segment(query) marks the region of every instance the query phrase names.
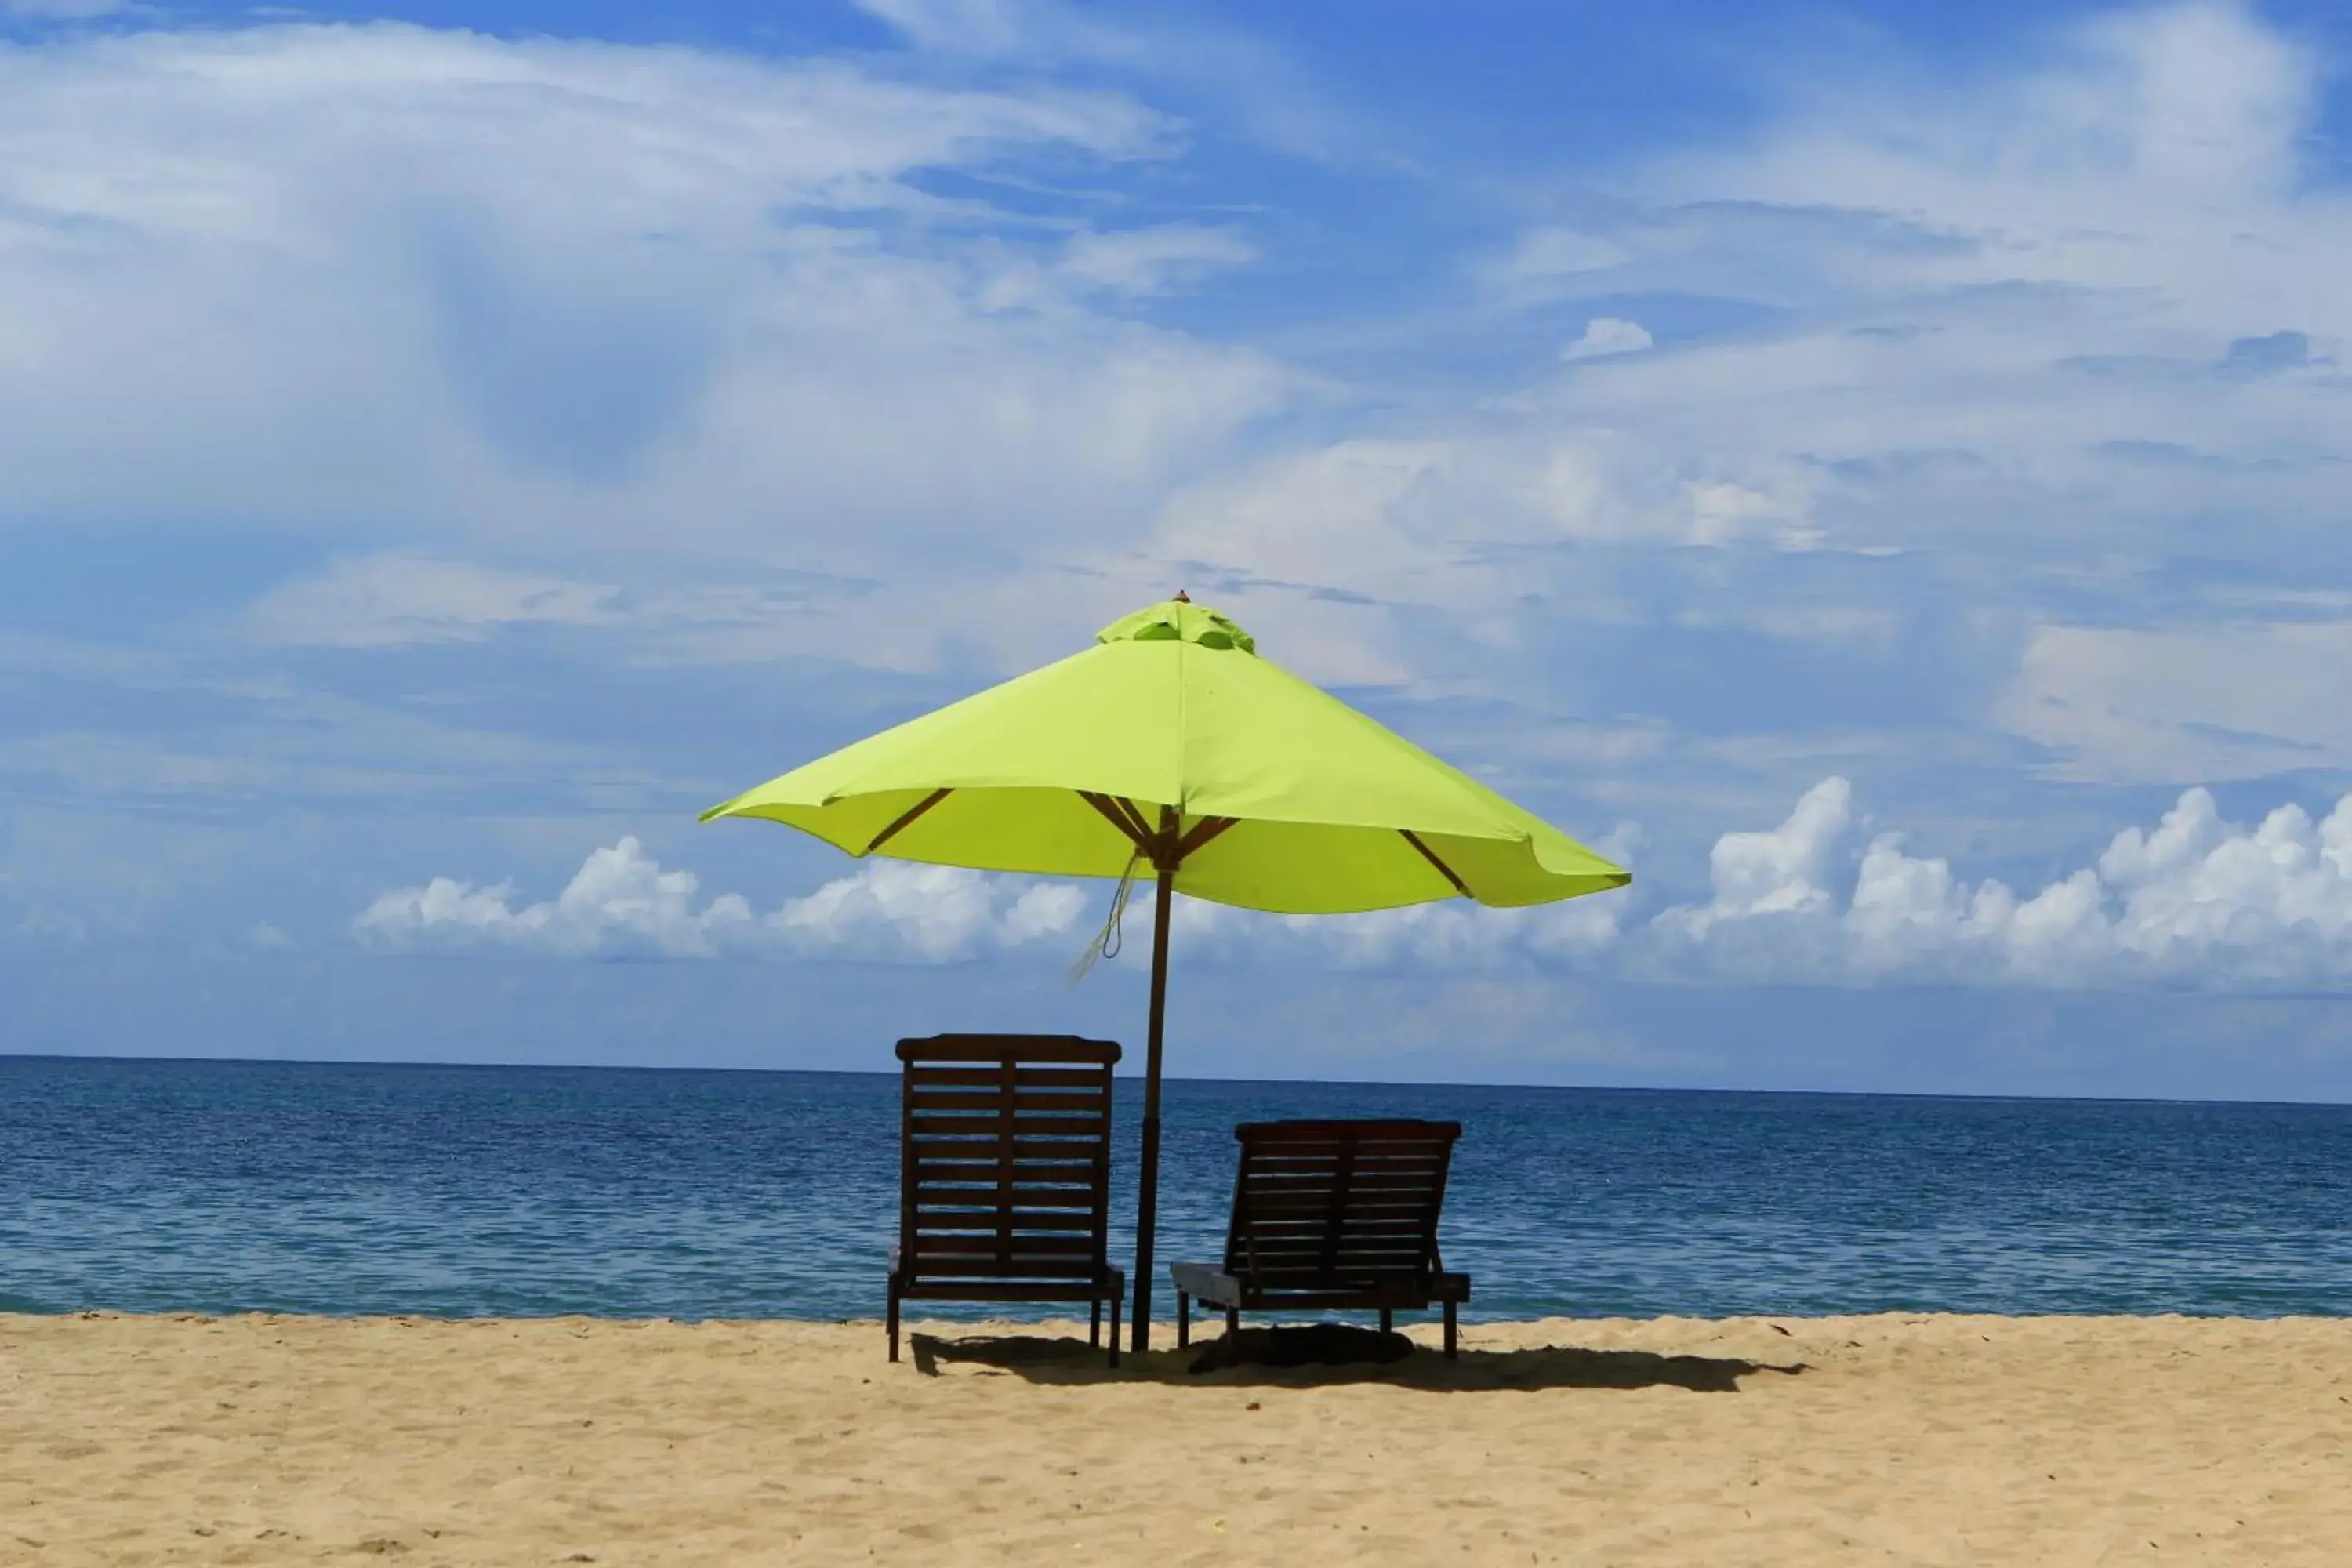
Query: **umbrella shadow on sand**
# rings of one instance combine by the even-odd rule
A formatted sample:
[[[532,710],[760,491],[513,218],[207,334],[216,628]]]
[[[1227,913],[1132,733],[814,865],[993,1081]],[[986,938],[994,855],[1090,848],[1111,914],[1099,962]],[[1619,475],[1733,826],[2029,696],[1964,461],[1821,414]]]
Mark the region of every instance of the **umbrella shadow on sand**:
[[[1810,1369],[1805,1363],[1772,1363],[1737,1358],[1560,1346],[1488,1351],[1466,1347],[1451,1363],[1429,1346],[1410,1346],[1402,1337],[1351,1328],[1330,1335],[1337,1324],[1297,1329],[1244,1329],[1238,1347],[1228,1346],[1221,1336],[1202,1339],[1190,1347],[1129,1355],[1116,1370],[1082,1339],[1036,1334],[941,1336],[916,1332],[909,1342],[916,1371],[937,1377],[950,1365],[981,1375],[1015,1375],[1034,1383],[1067,1385],[1141,1382],[1199,1387],[1249,1385],[1311,1387],[1340,1383],[1376,1383],[1430,1392],[1486,1392],[1675,1387],[1696,1393],[1738,1393],[1744,1379],[1768,1373],[1794,1377]]]

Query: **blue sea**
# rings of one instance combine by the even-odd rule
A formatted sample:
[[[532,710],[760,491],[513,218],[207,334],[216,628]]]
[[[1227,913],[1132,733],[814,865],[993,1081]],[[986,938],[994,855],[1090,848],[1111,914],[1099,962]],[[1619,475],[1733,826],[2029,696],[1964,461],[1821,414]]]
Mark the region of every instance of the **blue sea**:
[[[841,1318],[877,1316],[896,1209],[897,1080],[894,1075],[0,1058],[0,1310]],[[1443,1235],[1448,1265],[1475,1275],[1475,1316],[1958,1311],[2284,1314],[2352,1312],[2352,1107],[1173,1080],[1167,1087],[1160,1258],[1214,1258],[1220,1249],[1239,1121],[1288,1116],[1432,1115],[1465,1124]],[[1131,1220],[1138,1085],[1124,1081],[1120,1204]]]

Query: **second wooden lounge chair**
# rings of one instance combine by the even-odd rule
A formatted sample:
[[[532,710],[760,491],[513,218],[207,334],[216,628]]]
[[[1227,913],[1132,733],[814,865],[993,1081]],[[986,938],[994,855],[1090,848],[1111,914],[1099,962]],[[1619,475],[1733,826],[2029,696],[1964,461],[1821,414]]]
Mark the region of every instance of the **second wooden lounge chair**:
[[[896,1050],[903,1064],[900,1242],[890,1251],[887,1305],[889,1360],[898,1361],[902,1300],[1089,1302],[1091,1343],[1100,1346],[1104,1302],[1110,1304],[1109,1364],[1117,1367],[1125,1275],[1107,1262],[1113,1067],[1122,1053],[1118,1044],[1067,1037],[952,1035],[900,1040]]]
[[[1242,1150],[1223,1265],[1175,1264],[1171,1270],[1178,1299],[1178,1344],[1188,1345],[1192,1300],[1224,1309],[1228,1335],[1237,1333],[1239,1311],[1292,1309],[1378,1310],[1383,1331],[1392,1328],[1392,1311],[1443,1305],[1444,1354],[1457,1355],[1456,1307],[1470,1298],[1471,1278],[1442,1269],[1436,1233],[1452,1149],[1462,1130],[1458,1123],[1412,1120],[1306,1121],[1243,1124],[1234,1130]]]

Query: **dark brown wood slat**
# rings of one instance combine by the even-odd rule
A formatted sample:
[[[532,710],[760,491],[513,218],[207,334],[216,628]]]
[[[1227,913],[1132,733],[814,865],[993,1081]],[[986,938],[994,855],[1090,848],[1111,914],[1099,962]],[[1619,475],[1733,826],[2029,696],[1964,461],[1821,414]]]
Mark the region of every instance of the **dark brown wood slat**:
[[[912,1151],[922,1178],[961,1173],[967,1176],[980,1170],[1031,1172],[1045,1180],[1091,1180],[1108,1159],[1108,1146],[1100,1140],[926,1140],[917,1142]]]
[[[919,1178],[918,1193],[933,1186],[998,1187],[1009,1184],[1090,1191],[1101,1182],[1097,1163],[1052,1163],[992,1162],[961,1164],[928,1161]]]
[[[1103,1139],[1020,1139],[1012,1144],[1009,1157],[1001,1152],[1004,1146],[999,1142],[959,1142],[929,1139],[919,1140],[914,1147],[918,1167],[926,1174],[934,1167],[969,1169],[985,1163],[1009,1163],[1043,1169],[1058,1164],[1076,1164],[1104,1160],[1108,1148]]]
[[[1298,1200],[1332,1196],[1339,1191],[1335,1183],[1321,1179],[1277,1177],[1255,1179],[1242,1190],[1247,1202],[1285,1199]],[[1365,1177],[1351,1185],[1351,1191],[1409,1195],[1435,1193],[1438,1184],[1433,1180],[1405,1179],[1385,1174]]]
[[[1339,1212],[1349,1225],[1392,1222],[1417,1226],[1426,1222],[1433,1201],[1428,1196],[1403,1202],[1378,1194],[1368,1199],[1360,1194],[1351,1198]],[[1249,1205],[1252,1224],[1262,1226],[1268,1223],[1326,1224],[1329,1219],[1331,1205],[1308,1200],[1285,1198],[1254,1202]]]
[[[1051,1118],[1040,1116],[1016,1116],[1008,1123],[1002,1121],[991,1121],[932,1112],[912,1112],[913,1133],[919,1140],[949,1136],[968,1140],[982,1136],[1003,1136],[1008,1131],[1013,1138],[1065,1139],[1080,1136],[1099,1137],[1108,1131],[1108,1119],[1100,1116]]]
[[[1294,1169],[1254,1172],[1243,1190],[1250,1192],[1309,1191],[1334,1190],[1342,1184],[1333,1172]],[[1435,1187],[1442,1170],[1436,1166],[1375,1166],[1350,1173],[1349,1187],[1371,1184],[1413,1187]]]
[[[919,1232],[917,1237],[918,1257],[968,1256],[1009,1252],[1017,1256],[1051,1257],[1082,1257],[1093,1255],[1097,1250],[1093,1237],[1084,1235],[1014,1235],[1007,1240],[1001,1232],[940,1233]]]
[[[988,1286],[984,1294],[976,1295],[974,1285],[966,1279],[934,1282],[910,1280],[900,1286],[900,1297],[910,1300],[982,1300],[1009,1302],[1083,1302],[1092,1299],[1106,1299],[1109,1285],[1107,1279],[1098,1282],[1090,1277],[1052,1282],[1019,1280],[1000,1281]]]
[[[919,1278],[936,1280],[955,1279],[969,1280],[978,1295],[958,1293],[957,1300],[1007,1300],[994,1293],[996,1282],[1049,1279],[1102,1279],[1101,1267],[1084,1258],[1032,1262],[1017,1258],[1008,1265],[992,1258],[963,1259],[926,1258],[919,1262]]]
[[[1090,1234],[1098,1226],[1092,1215],[1067,1213],[1056,1214],[1034,1210],[1006,1211],[992,1210],[962,1212],[918,1211],[915,1228],[919,1237],[953,1232],[1034,1234],[1061,1232]]]
[[[953,1089],[928,1089],[909,1087],[904,1099],[915,1110],[946,1110],[1000,1117],[1008,1106],[1016,1116],[1047,1113],[1076,1112],[1098,1117],[1105,1114],[1106,1096],[1097,1091],[1036,1089],[1020,1089],[1008,1097],[1000,1090]]]
[[[902,1062],[972,1062],[1003,1063],[1011,1060],[1018,1065],[1087,1064],[1108,1068],[1118,1060],[1121,1052],[1116,1043],[1064,1036],[1021,1037],[1017,1036],[950,1035],[899,1041],[897,1052]]]
[[[1108,1120],[1100,1106],[1036,1107],[995,1103],[950,1104],[928,1104],[909,1108],[917,1121],[917,1137],[1004,1135],[1009,1129],[1013,1136],[1062,1137],[1098,1137]]]
[[[1075,1162],[990,1161],[975,1163],[927,1162],[917,1178],[919,1194],[934,1186],[977,1187],[1028,1186],[1090,1193],[1101,1181],[1100,1161]]]
[[[973,1193],[992,1194],[1009,1187],[1021,1191],[1032,1191],[1057,1205],[1091,1201],[1097,1183],[1095,1173],[1078,1167],[1003,1169],[992,1167],[969,1168],[934,1172],[922,1178],[912,1193],[916,1201],[926,1203],[937,1200],[968,1201]]]
[[[920,1215],[984,1211],[995,1215],[1016,1215],[1032,1211],[1057,1214],[1093,1213],[1097,1207],[1088,1193],[1080,1189],[998,1186],[921,1194],[915,1209]]]
[[[1318,1171],[1335,1173],[1345,1165],[1349,1169],[1381,1168],[1393,1163],[1413,1168],[1427,1168],[1444,1163],[1446,1153],[1438,1148],[1394,1149],[1345,1161],[1335,1152],[1329,1154],[1302,1152],[1253,1160],[1254,1169],[1269,1173],[1306,1173]]]
[[[1089,1164],[1039,1164],[1024,1163],[992,1163],[981,1165],[942,1166],[928,1169],[919,1178],[914,1192],[921,1199],[935,1192],[992,1192],[1007,1188],[1030,1189],[1068,1199],[1089,1198],[1099,1183],[1100,1172]]]
[[[936,1109],[929,1104],[905,1107],[916,1119],[918,1133],[934,1128],[944,1132],[965,1134],[1001,1128],[1008,1113],[1020,1131],[1034,1129],[1041,1135],[1094,1136],[1108,1121],[1108,1102],[1098,1099],[1090,1104],[1032,1106],[998,1100],[954,1100]]]
[[[924,1178],[912,1194],[917,1202],[971,1201],[973,1194],[991,1194],[1012,1189],[1016,1192],[1032,1192],[1058,1205],[1092,1201],[1097,1182],[1093,1173],[1072,1167],[1043,1170],[967,1169],[953,1173],[936,1173]]]
[[[905,1070],[906,1080],[919,1088],[1002,1088],[1008,1070],[986,1066],[931,1066],[910,1063]],[[1082,1089],[1101,1095],[1106,1074],[1102,1069],[1085,1067],[1023,1068],[1012,1069],[1009,1074],[1017,1089],[1041,1088]]]
[[[1342,1139],[1300,1139],[1272,1145],[1262,1152],[1253,1149],[1253,1164],[1292,1160],[1318,1160],[1332,1162],[1352,1159],[1359,1143]],[[1360,1141],[1374,1156],[1385,1158],[1400,1154],[1444,1154],[1448,1146],[1443,1138],[1399,1138]]]

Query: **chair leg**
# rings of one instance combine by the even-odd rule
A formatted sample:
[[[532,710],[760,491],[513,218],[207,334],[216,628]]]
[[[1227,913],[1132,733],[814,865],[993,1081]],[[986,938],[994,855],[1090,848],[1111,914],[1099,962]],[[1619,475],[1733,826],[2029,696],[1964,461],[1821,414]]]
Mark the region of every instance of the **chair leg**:
[[[1110,1328],[1108,1346],[1108,1366],[1116,1370],[1119,1364],[1119,1348],[1121,1334],[1121,1309],[1124,1293],[1123,1289],[1110,1297]]]
[[[900,1296],[895,1279],[889,1288],[887,1310],[887,1327],[888,1342],[888,1359],[892,1363],[899,1361],[900,1328]]]
[[[1457,1304],[1448,1300],[1444,1305],[1444,1355],[1450,1360],[1457,1358]]]
[[[1089,1341],[1090,1346],[1099,1348],[1101,1342],[1100,1337],[1102,1308],[1101,1300],[1097,1298],[1090,1303],[1090,1321]]]
[[[1388,1334],[1393,1331],[1391,1309],[1384,1307],[1380,1310],[1380,1328],[1382,1334]]]
[[[1228,1306],[1225,1310],[1226,1332],[1229,1337],[1237,1340],[1239,1330],[1239,1314],[1237,1307]]]
[[[1181,1350],[1189,1347],[1189,1318],[1190,1298],[1186,1292],[1179,1290],[1176,1295],[1178,1322],[1177,1327],[1177,1347]]]

